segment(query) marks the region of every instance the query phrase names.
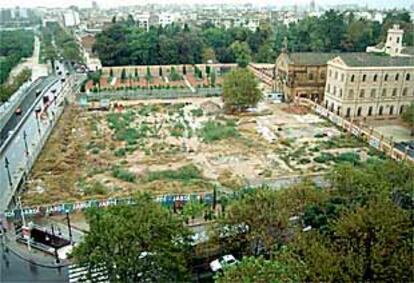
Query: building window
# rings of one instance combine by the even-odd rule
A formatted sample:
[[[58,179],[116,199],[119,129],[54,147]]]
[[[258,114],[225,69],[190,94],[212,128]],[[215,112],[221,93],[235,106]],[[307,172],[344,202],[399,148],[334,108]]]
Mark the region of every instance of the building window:
[[[406,74],[406,81],[409,81],[410,79],[410,74]]]
[[[387,93],[387,89],[384,88],[382,91],[382,96],[385,97]]]
[[[398,81],[399,80],[399,76],[398,72],[395,76],[395,81]]]
[[[308,76],[309,80],[313,80],[313,73],[309,73]]]
[[[403,89],[402,96],[407,96],[408,90],[407,86],[406,88]]]
[[[385,74],[384,79],[384,81],[387,81],[388,79],[388,74]]]
[[[335,80],[339,79],[338,78],[338,72],[336,70],[335,75]]]
[[[368,116],[372,116],[372,111],[373,109],[371,105],[368,110]]]
[[[321,72],[320,77],[323,81],[325,78],[325,72]]]
[[[401,42],[400,41],[400,37],[397,37],[396,42],[397,43]]]
[[[341,82],[345,81],[344,80],[344,74],[341,74]]]
[[[373,81],[376,82],[377,80],[377,74],[375,74],[373,78]]]
[[[342,89],[340,89],[339,92],[339,97],[342,97],[343,93]]]
[[[327,93],[330,93],[330,84],[328,84],[327,87]]]
[[[329,77],[332,77],[332,70],[329,70]]]
[[[333,88],[333,95],[336,95],[336,90],[337,90],[335,85]]]
[[[364,74],[362,78],[362,81],[365,82],[366,80],[366,74]]]
[[[400,112],[398,113],[402,114],[404,110],[404,105],[401,105],[400,110]]]
[[[383,106],[380,106],[379,109],[379,113],[378,113],[380,116],[383,115]]]
[[[347,108],[346,115],[346,117],[350,117],[351,113],[351,108]]]
[[[359,96],[360,98],[364,98],[365,94],[365,90],[363,89],[360,90],[360,95]]]
[[[371,97],[374,98],[376,97],[376,89],[372,89],[371,92]]]
[[[358,117],[361,116],[362,111],[362,107],[358,107],[357,114]]]
[[[397,90],[398,89],[394,88],[392,94],[393,98],[395,96],[397,96]]]
[[[351,77],[350,81],[353,82],[354,82],[355,78],[355,75],[351,75]]]
[[[348,96],[351,100],[354,96],[354,92],[351,88],[351,90],[349,90],[349,92]]]
[[[393,113],[394,107],[391,105],[389,113],[389,115],[393,115]]]

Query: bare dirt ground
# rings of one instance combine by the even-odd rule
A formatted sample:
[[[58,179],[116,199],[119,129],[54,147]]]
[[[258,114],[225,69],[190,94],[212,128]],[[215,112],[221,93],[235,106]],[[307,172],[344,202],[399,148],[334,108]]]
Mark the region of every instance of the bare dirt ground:
[[[396,142],[400,142],[405,141],[414,140],[414,136],[411,136],[411,131],[409,127],[404,123],[400,120],[395,119],[393,120],[370,120],[365,123],[374,128],[377,132],[381,133],[385,137],[389,139],[392,138]]]
[[[363,144],[352,137],[343,134],[336,128],[315,115],[301,109],[293,109],[284,104],[261,103],[255,111],[238,116],[226,115],[220,111],[223,102],[217,98],[164,101],[133,101],[123,102],[123,111],[112,108],[110,112],[88,111],[71,106],[66,110],[32,171],[28,185],[22,199],[25,205],[33,205],[125,196],[144,191],[154,194],[185,193],[209,191],[216,185],[232,190],[236,190],[248,183],[285,176],[325,171],[343,158],[369,158],[368,149]]]

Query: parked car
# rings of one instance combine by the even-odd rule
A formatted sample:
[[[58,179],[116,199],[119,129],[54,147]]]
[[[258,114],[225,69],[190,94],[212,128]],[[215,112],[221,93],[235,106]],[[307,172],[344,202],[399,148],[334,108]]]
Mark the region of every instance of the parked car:
[[[18,116],[22,114],[22,109],[19,107],[18,107],[15,112],[16,116],[17,114]]]
[[[237,264],[239,261],[232,255],[225,255],[215,260],[210,263],[210,267],[213,272],[217,272],[222,271],[225,267]]]
[[[37,97],[41,94],[42,90],[38,89],[37,91],[36,89],[36,97]]]

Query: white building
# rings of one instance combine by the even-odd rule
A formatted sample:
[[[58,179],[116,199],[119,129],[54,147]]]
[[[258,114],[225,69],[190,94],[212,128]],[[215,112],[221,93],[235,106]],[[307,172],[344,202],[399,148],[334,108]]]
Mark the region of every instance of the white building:
[[[325,90],[324,106],[340,115],[359,118],[364,117],[374,117],[395,116],[401,114],[405,107],[414,101],[414,57],[398,57],[382,56],[370,53],[342,53],[335,58],[329,61],[327,70],[328,74]]]
[[[371,46],[367,47],[366,51],[374,53],[385,53],[391,56],[414,56],[414,47],[404,47],[402,43],[403,39],[404,30],[400,29],[399,25],[395,25],[390,29],[388,31],[387,36],[385,44],[381,43],[375,46]]]
[[[158,22],[160,26],[165,27],[173,23],[176,19],[176,15],[169,13],[162,13],[158,15],[160,16],[159,17]]]
[[[63,18],[64,26],[67,27],[72,27],[76,26],[80,24],[80,20],[79,13],[76,11],[71,9],[66,11],[63,14]]]

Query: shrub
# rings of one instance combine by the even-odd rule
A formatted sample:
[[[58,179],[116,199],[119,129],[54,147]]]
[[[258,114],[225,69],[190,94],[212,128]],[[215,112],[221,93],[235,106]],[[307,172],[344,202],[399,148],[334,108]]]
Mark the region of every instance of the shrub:
[[[359,154],[358,154],[354,152],[346,152],[341,154],[336,157],[335,161],[340,163],[343,162],[348,162],[355,165],[360,163],[360,158]]]
[[[209,143],[220,140],[239,136],[239,134],[236,128],[236,125],[234,121],[229,120],[225,123],[210,120],[206,122],[205,122],[203,126],[200,130],[198,135],[202,138],[203,142]]]
[[[115,156],[118,157],[124,157],[126,154],[126,149],[124,148],[119,148],[121,149],[117,149],[114,153]]]
[[[314,158],[314,161],[318,163],[324,163],[334,160],[335,157],[330,153],[328,153],[322,152],[320,156]]]
[[[149,182],[157,180],[173,180],[188,181],[196,179],[201,179],[202,177],[200,170],[195,166],[193,164],[189,164],[180,168],[177,170],[166,170],[162,171],[150,172],[148,174],[145,178],[145,180]]]
[[[191,110],[192,115],[196,117],[202,117],[203,115],[203,110],[200,108],[195,109]]]
[[[132,173],[120,167],[116,167],[118,166],[112,168],[112,176],[121,180],[128,182],[135,182],[136,178],[135,174]]]

